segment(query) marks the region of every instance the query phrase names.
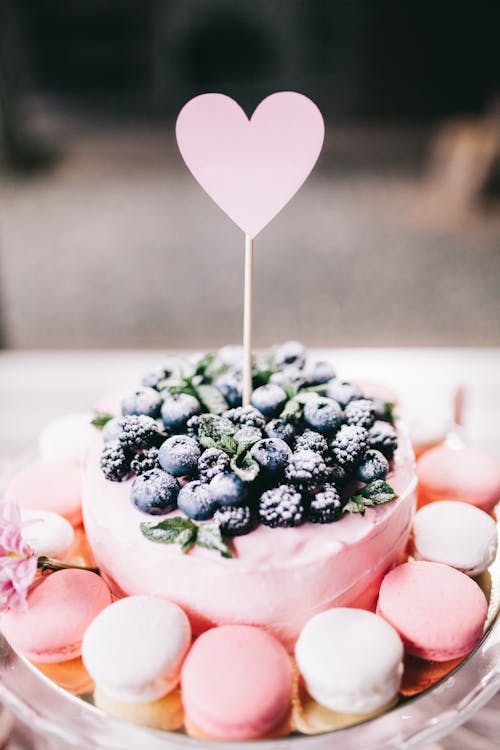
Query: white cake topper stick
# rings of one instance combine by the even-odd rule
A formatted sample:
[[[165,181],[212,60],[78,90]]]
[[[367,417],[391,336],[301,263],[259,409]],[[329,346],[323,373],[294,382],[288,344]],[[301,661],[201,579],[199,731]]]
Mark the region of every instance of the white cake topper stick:
[[[243,385],[242,396],[243,406],[249,405],[252,391],[252,335],[253,313],[253,239],[247,234],[245,234],[245,260],[244,283],[244,299],[243,332],[244,365],[243,374]]]
[[[252,388],[251,356],[252,344],[253,268],[253,240],[257,235],[289,201],[307,178],[318,158],[324,140],[324,122],[320,111],[310,99],[296,92],[279,92],[269,96],[260,103],[249,120],[245,113],[235,101],[223,94],[204,94],[191,99],[182,109],[176,122],[176,136],[180,152],[187,166],[203,188],[245,234],[245,266],[243,344],[244,349],[243,404],[249,404]]]

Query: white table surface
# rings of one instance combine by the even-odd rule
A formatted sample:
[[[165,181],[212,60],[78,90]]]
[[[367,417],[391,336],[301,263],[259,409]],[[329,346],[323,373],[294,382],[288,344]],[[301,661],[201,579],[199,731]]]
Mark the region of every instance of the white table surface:
[[[460,387],[464,393],[463,424],[468,440],[489,449],[500,457],[500,349],[465,348],[375,349],[351,349],[323,350],[313,353],[333,361],[340,376],[347,379],[381,382],[396,392],[417,437],[423,437],[444,432],[453,419],[453,407],[456,390]],[[141,373],[162,361],[162,351],[17,351],[0,351],[0,462],[5,462],[35,443],[38,432],[51,418],[73,411],[89,410],[103,394],[137,383]],[[500,745],[500,694],[466,725],[432,748],[450,750],[497,750]]]

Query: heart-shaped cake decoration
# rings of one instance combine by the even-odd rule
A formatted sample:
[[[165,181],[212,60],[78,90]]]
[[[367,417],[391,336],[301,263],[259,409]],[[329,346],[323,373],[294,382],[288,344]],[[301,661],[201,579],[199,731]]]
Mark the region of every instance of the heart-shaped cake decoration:
[[[295,92],[278,92],[267,97],[257,107],[250,120],[240,106],[230,97],[220,94],[203,94],[192,99],[182,109],[177,119],[176,132],[178,147],[188,168],[203,188],[217,204],[249,237],[254,238],[279,212],[295,194],[309,175],[317,160],[324,140],[324,122],[318,107],[307,97]]]

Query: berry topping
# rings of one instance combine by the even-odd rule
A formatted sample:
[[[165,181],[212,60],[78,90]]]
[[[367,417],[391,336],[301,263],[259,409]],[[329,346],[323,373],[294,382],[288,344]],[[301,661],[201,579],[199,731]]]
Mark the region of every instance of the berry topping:
[[[304,509],[301,494],[291,485],[283,484],[275,488],[268,490],[262,494],[259,503],[259,518],[263,524],[272,527],[291,527],[299,525],[303,522],[304,516]]]
[[[247,485],[234,473],[217,474],[210,482],[208,486],[208,491],[211,498],[215,505],[229,506],[239,504],[246,499],[248,492]]]
[[[102,430],[102,437],[105,444],[118,441],[121,428],[121,417],[114,417],[107,422],[104,426]]]
[[[254,427],[244,426],[235,431],[233,436],[234,440],[239,444],[244,443],[251,445],[261,439],[263,435],[262,431],[258,428]]]
[[[335,370],[329,361],[315,361],[305,366],[303,372],[307,386],[313,386],[325,384],[332,380],[336,377]]]
[[[362,427],[351,425],[343,425],[339,430],[331,444],[332,449],[337,463],[342,467],[348,468],[354,466],[362,457],[368,446],[368,432]]]
[[[340,427],[342,420],[342,411],[338,403],[333,399],[322,397],[308,400],[305,404],[304,409],[304,421],[307,426],[321,433],[332,433]]]
[[[288,341],[279,346],[276,350],[274,356],[274,362],[279,369],[284,369],[290,366],[293,366],[300,369],[304,367],[306,355],[305,348],[300,342],[294,341]]]
[[[221,375],[214,381],[214,385],[220,392],[225,399],[228,405],[232,408],[240,406],[242,401],[242,379],[240,371],[230,371]]]
[[[208,489],[208,485],[199,481],[192,481],[182,487],[178,495],[177,502],[179,510],[188,517],[194,520],[207,520],[213,516],[216,506],[211,497]]]
[[[159,463],[164,470],[170,473],[174,476],[188,476],[194,474],[197,470],[201,453],[197,440],[186,435],[176,435],[167,439],[160,448],[158,456]]]
[[[262,430],[265,426],[266,421],[262,413],[252,406],[245,407],[238,407],[227,411],[222,415],[235,424],[241,426],[256,427]]]
[[[100,464],[101,469],[107,480],[120,482],[127,478],[130,472],[130,462],[131,454],[128,449],[117,442],[112,442],[105,446],[101,455]]]
[[[143,512],[153,515],[161,515],[169,513],[176,508],[179,491],[179,484],[176,478],[158,468],[147,472],[138,477],[132,482],[131,493],[131,497],[132,501],[137,508]]]
[[[318,432],[306,428],[302,434],[297,437],[296,444],[296,449],[299,450],[305,449],[318,452],[324,455],[328,450],[328,444],[324,436]]]
[[[261,386],[254,390],[251,396],[251,404],[257,409],[266,417],[273,417],[280,413],[284,406],[287,400],[287,395],[281,386],[274,383]]]
[[[395,428],[387,422],[377,420],[369,430],[368,436],[370,448],[380,451],[385,457],[389,459],[393,456],[398,444],[397,434]]]
[[[224,451],[214,448],[208,448],[202,453],[198,463],[199,480],[206,482],[210,482],[216,475],[228,472],[230,461],[228,456]]]
[[[138,476],[152,470],[160,467],[158,460],[158,448],[154,447],[136,453],[130,464],[131,471]]]
[[[136,450],[152,447],[159,444],[164,438],[157,423],[153,418],[143,415],[133,415],[120,418],[120,428],[118,434],[119,442],[124,446]]]
[[[357,478],[364,483],[370,483],[377,480],[384,480],[389,470],[389,463],[386,457],[378,450],[371,449],[366,452],[357,468]]]
[[[135,390],[124,396],[121,403],[122,414],[125,416],[136,415],[144,415],[155,418],[159,416],[163,398],[157,391],[152,388],[147,387],[143,387]]]
[[[215,357],[216,362],[227,367],[239,367],[242,365],[244,356],[243,347],[239,345],[225,345],[216,352]]]
[[[269,382],[280,386],[284,388],[291,385],[298,389],[302,387],[306,384],[306,379],[302,370],[291,365],[284,370],[280,370],[272,374]]]
[[[192,437],[198,437],[198,430],[200,419],[200,415],[194,415],[187,420],[186,426],[186,430],[188,435]]]
[[[301,484],[316,483],[322,481],[327,473],[327,466],[324,457],[319,453],[315,451],[307,449],[301,449],[293,453],[285,470],[286,479],[292,482]]]
[[[253,521],[250,508],[244,505],[240,506],[229,506],[218,509],[214,515],[214,520],[218,525],[222,534],[226,536],[239,536],[247,534],[253,529]]]
[[[329,483],[317,488],[311,499],[310,503],[307,509],[306,519],[314,523],[326,524],[338,520],[342,514],[343,506],[339,492],[334,484]]]
[[[329,383],[327,387],[327,396],[332,399],[338,402],[343,409],[349,402],[355,399],[361,399],[363,394],[359,386],[353,383],[344,382],[335,379]]]
[[[295,429],[293,425],[285,420],[277,418],[270,421],[266,426],[264,430],[265,436],[269,438],[278,438],[284,441],[288,444],[292,444],[295,437]]]
[[[278,438],[266,438],[259,441],[253,445],[250,451],[251,456],[259,465],[262,472],[268,476],[273,476],[283,471],[292,455],[292,451],[286,442]]]
[[[357,399],[349,402],[345,408],[344,415],[346,423],[350,425],[356,425],[369,429],[373,424],[375,420],[375,409],[372,401],[367,399]]]
[[[199,401],[194,396],[184,393],[180,393],[166,396],[165,400],[161,408],[161,418],[166,428],[173,430],[178,430],[184,427],[189,419],[201,412],[201,406]]]

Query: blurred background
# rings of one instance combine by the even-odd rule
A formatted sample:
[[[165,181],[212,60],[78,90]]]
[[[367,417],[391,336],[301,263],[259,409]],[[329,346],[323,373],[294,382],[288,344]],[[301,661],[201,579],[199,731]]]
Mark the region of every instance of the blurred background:
[[[500,5],[491,1],[425,0],[179,0],[0,0],[0,337],[2,348],[209,347],[241,339],[243,245],[241,233],[203,192],[182,163],[174,139],[175,114],[191,96],[212,90],[237,98],[249,115],[261,99],[276,90],[296,89],[316,100],[328,124],[324,149],[310,180],[256,241],[255,344],[261,346],[293,336],[312,346],[496,345],[500,344]]]

